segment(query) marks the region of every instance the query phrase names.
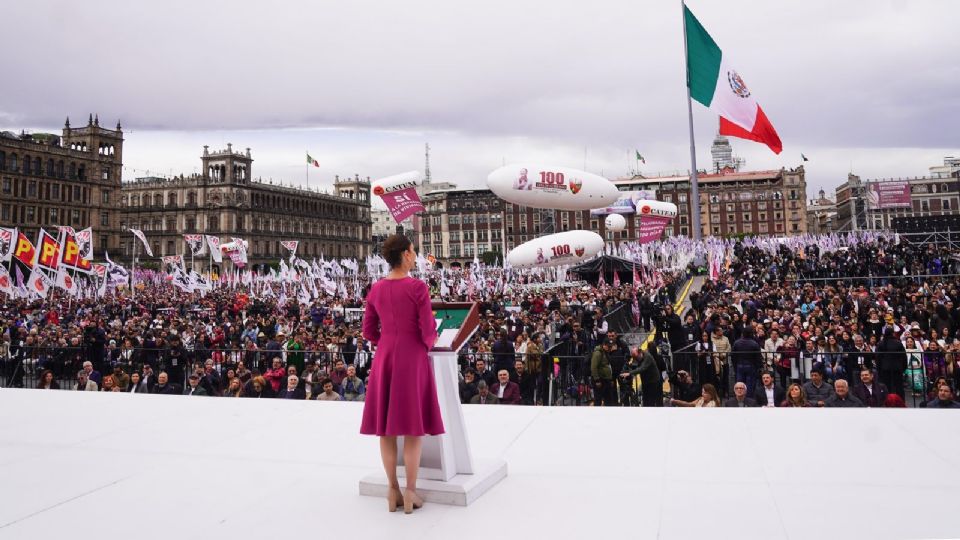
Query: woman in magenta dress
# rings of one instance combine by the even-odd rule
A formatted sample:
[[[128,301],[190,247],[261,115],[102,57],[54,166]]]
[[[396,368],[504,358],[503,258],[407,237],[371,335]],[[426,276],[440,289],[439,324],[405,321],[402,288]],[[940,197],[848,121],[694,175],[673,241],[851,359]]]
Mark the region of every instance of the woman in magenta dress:
[[[375,283],[368,293],[363,323],[363,337],[377,345],[367,389],[360,433],[379,436],[382,461],[390,486],[388,493],[388,510],[392,512],[402,505],[406,514],[423,505],[415,491],[422,446],[422,436],[444,434],[434,374],[427,354],[437,339],[436,327],[427,286],[422,281],[410,277],[409,272],[416,264],[416,253],[409,239],[402,235],[393,235],[383,245],[383,256],[392,268],[387,277]],[[405,491],[401,495],[397,475],[398,452],[397,436],[404,436],[404,458],[406,477]]]

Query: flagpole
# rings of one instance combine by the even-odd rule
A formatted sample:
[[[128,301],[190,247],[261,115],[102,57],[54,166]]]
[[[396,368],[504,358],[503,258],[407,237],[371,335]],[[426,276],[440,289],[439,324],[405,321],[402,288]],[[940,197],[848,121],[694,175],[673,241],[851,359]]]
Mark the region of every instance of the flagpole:
[[[688,121],[690,145],[691,172],[690,177],[690,199],[689,203],[691,214],[691,220],[693,231],[692,237],[694,241],[700,241],[702,237],[698,179],[698,174],[696,162],[695,143],[692,113],[692,104],[689,75],[689,67],[687,45],[686,10],[685,5],[683,0],[681,0],[681,14],[683,25],[684,58],[688,111]]]
[[[137,256],[139,240],[134,234],[135,238],[133,251],[133,255],[131,272],[130,279],[131,296],[131,300],[135,302],[135,277]]]

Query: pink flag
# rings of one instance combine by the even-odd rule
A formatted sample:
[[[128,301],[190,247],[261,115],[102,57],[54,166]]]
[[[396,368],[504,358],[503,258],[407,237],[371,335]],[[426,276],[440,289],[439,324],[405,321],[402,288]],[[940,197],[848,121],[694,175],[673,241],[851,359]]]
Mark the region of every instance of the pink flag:
[[[395,221],[399,223],[408,217],[414,214],[425,210],[414,187],[409,187],[404,189],[383,194],[382,198]]]
[[[670,221],[669,217],[653,215],[641,215],[638,231],[638,243],[643,244],[651,242],[660,238],[666,226]]]

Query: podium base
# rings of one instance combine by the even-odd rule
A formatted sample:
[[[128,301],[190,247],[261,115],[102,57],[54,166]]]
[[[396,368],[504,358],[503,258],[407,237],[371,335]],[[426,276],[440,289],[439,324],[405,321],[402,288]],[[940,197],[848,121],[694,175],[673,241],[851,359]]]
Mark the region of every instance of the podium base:
[[[475,474],[457,474],[448,482],[434,480],[418,479],[417,492],[425,502],[459,506],[468,506],[501,480],[507,476],[507,463],[501,459],[486,461],[476,461]],[[388,485],[385,473],[370,474],[359,481],[359,494],[365,496],[386,497]],[[400,480],[401,488],[404,480]]]

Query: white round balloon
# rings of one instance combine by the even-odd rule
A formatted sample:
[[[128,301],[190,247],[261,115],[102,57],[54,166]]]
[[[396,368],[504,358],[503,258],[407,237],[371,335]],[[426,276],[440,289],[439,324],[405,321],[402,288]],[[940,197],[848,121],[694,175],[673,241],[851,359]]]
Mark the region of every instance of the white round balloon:
[[[609,214],[605,219],[605,228],[610,231],[617,232],[623,231],[626,227],[626,220],[623,215],[617,214]]]

